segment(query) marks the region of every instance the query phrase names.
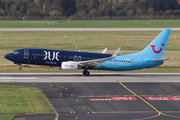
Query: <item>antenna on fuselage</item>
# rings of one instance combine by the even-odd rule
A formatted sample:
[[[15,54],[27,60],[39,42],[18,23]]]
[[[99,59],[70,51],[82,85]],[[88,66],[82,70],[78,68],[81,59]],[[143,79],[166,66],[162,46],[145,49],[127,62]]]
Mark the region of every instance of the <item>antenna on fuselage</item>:
[[[75,50],[78,50],[80,52],[82,51],[76,46],[75,45]]]

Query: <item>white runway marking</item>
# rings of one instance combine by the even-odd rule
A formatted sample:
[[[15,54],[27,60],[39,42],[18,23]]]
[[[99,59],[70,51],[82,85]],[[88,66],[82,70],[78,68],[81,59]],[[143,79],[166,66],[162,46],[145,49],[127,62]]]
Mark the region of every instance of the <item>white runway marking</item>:
[[[37,77],[0,77],[1,80],[5,80],[3,79],[8,80],[13,80],[11,79],[16,80],[23,80],[32,79],[30,80],[35,79],[37,79]]]

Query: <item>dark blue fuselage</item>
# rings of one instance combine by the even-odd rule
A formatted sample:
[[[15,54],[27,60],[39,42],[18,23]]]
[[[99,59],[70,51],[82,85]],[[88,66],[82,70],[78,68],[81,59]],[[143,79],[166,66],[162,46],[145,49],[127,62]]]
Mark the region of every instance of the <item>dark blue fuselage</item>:
[[[109,57],[113,54],[92,53],[88,52],[66,51],[64,50],[41,49],[39,49],[27,48],[25,49],[20,49],[16,50],[11,53],[5,55],[5,58],[15,63],[16,64],[27,64],[42,65],[57,66],[61,67],[61,63],[67,61],[74,61],[76,62],[81,61],[85,61],[99,59]]]
[[[11,53],[4,55],[6,56],[4,57],[18,65],[25,64],[42,65],[55,66],[61,67],[62,62],[70,62],[68,61],[77,62],[86,61],[99,59],[106,58],[112,56],[112,54],[93,53],[87,52],[68,51],[62,50],[43,49],[39,49],[28,48],[24,49],[20,49],[16,50]],[[115,58],[110,60],[104,61],[103,64],[100,65],[96,67],[90,67],[86,68],[86,69],[91,69],[106,70],[123,71],[141,69],[146,68],[150,68],[155,66],[163,64],[163,60],[162,62],[150,62],[150,58],[142,58],[144,57],[140,54],[142,53],[134,53],[136,54],[123,55],[119,55]],[[85,69],[84,67],[81,68],[84,69]]]

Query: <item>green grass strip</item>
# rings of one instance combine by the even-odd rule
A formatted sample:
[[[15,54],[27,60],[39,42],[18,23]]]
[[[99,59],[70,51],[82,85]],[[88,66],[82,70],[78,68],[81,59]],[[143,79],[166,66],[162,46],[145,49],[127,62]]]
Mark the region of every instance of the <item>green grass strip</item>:
[[[0,115],[0,120],[13,120],[15,116],[11,115]]]
[[[12,85],[0,85],[0,114],[21,114],[30,113],[41,114],[54,113],[53,109],[50,107],[48,103],[43,96],[39,89],[31,87],[20,86]]]
[[[180,26],[179,21],[180,23],[180,20],[1,20],[0,23],[1,24],[0,28],[179,28]]]

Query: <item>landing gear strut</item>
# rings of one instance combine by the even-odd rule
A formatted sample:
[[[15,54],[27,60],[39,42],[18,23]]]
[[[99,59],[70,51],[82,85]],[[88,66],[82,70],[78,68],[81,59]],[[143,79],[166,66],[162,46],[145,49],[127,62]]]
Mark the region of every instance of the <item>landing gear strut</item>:
[[[90,72],[84,69],[83,74],[83,75],[88,76],[90,75]]]
[[[20,65],[19,70],[22,70],[22,66],[23,65],[19,64]]]

